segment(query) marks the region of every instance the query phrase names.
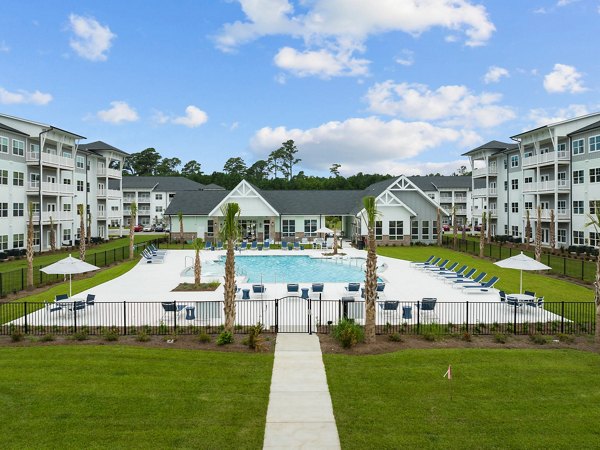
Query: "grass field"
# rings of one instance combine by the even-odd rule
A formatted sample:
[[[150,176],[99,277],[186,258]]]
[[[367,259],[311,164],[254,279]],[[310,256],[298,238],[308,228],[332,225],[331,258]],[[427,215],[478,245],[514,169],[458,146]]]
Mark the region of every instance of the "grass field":
[[[572,350],[504,350],[446,349],[442,350],[407,350],[390,354],[363,356],[323,355],[342,449],[382,448],[481,449],[485,448],[546,449],[597,448],[600,441],[600,418],[598,376],[600,369],[600,355]],[[451,363],[454,379],[442,378]]]
[[[273,359],[273,354],[249,354],[142,348],[122,346],[43,346],[45,347],[0,348],[0,403],[3,413],[0,417],[0,432],[3,448],[71,448],[75,449],[112,448],[208,448],[212,449],[239,448],[262,449]]]

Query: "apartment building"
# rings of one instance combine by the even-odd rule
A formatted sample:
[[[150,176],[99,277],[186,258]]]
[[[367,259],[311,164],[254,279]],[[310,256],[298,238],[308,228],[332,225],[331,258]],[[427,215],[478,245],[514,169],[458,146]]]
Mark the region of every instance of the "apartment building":
[[[0,113],[0,251],[25,248],[28,211],[31,206],[34,228],[34,244],[36,251],[49,249],[52,237],[57,248],[66,245],[72,245],[80,236],[80,219],[77,213],[77,204],[86,205],[86,227],[90,228],[92,236],[107,237],[107,225],[114,221],[121,221],[121,170],[126,153],[102,142],[80,145],[83,136],[46,124],[7,115]]]
[[[204,185],[182,177],[152,176],[127,176],[122,179],[123,195],[123,215],[122,222],[125,226],[129,226],[131,219],[131,204],[136,201],[137,207],[137,213],[134,219],[134,224],[139,224],[143,226],[154,225],[169,225],[163,214],[176,194],[185,196],[188,191],[211,190],[223,190],[222,187],[214,184]]]
[[[452,220],[453,209],[456,215],[456,225],[471,224],[473,221],[471,205],[472,203],[472,182],[470,176],[413,176],[408,178],[416,185],[429,197],[439,204],[444,210],[449,212],[451,216],[446,216],[442,217],[442,224],[449,224]]]
[[[588,214],[595,214],[596,202],[600,200],[600,113],[595,113],[550,124],[512,136],[514,143],[491,141],[466,153],[470,160],[473,172],[473,201],[472,206],[474,222],[480,221],[484,210],[492,215],[492,234],[502,234],[524,238],[528,211],[532,230],[536,227],[538,205],[541,209],[542,242],[545,246],[550,244],[552,227],[555,233],[556,247],[572,245],[599,245],[597,230],[584,226],[589,220]]]

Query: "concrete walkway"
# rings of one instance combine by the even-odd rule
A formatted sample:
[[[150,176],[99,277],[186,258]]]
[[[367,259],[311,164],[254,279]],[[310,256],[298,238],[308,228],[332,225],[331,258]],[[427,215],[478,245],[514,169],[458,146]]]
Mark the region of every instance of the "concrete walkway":
[[[319,341],[317,335],[279,333],[277,337],[275,355],[264,442],[264,449],[340,449],[340,443],[332,407]]]

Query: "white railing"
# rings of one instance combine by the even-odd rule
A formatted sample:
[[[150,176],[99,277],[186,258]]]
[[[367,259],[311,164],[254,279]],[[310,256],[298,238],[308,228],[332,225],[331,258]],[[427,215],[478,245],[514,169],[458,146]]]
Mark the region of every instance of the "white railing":
[[[566,151],[557,151],[555,152],[549,152],[528,157],[522,159],[522,163],[523,167],[530,166],[540,165],[544,164],[553,163],[557,161],[569,161],[569,153]]]
[[[150,203],[150,196],[138,196],[138,203],[142,202],[145,203]]]
[[[490,165],[489,167],[477,168],[473,169],[472,173],[472,177],[480,177],[488,175],[497,175],[498,171],[497,169],[497,165]]]
[[[135,201],[135,196],[124,196],[123,198],[123,202],[128,202],[130,203]]]
[[[455,196],[455,203],[466,203],[467,199],[467,197],[465,196]]]
[[[50,223],[50,218],[51,216],[54,222],[63,221],[70,221],[74,219],[67,211],[60,215],[58,211],[49,212],[44,210],[42,213],[42,222],[46,223]],[[33,212],[32,217],[34,222],[39,222],[40,218],[40,212]]]
[[[467,209],[458,209],[458,207],[455,211],[456,215],[466,215],[467,213]]]
[[[65,167],[72,170],[74,169],[74,162],[73,158],[66,157],[50,153],[42,152],[41,155],[42,164]],[[26,162],[40,162],[40,152],[26,151]]]
[[[443,195],[445,196],[440,196],[440,202],[452,202],[452,196],[450,195],[451,196]]]
[[[550,181],[545,181],[529,183],[524,184],[523,192],[538,192],[560,190],[569,190],[569,180],[552,180]]]
[[[70,195],[73,195],[74,191],[74,186],[70,184],[65,184],[46,182],[41,182],[42,194]],[[27,191],[38,191],[40,187],[40,181],[31,181],[27,183]]]
[[[123,209],[123,215],[131,215],[131,209]]]
[[[103,167],[99,167],[97,175],[100,176],[106,176],[114,178],[121,178],[123,173],[119,170],[110,168]]]
[[[556,218],[559,220],[570,220],[570,209],[565,208],[563,209],[554,210],[555,219]],[[542,220],[550,220],[551,214],[550,209],[542,209],[541,212],[541,216],[540,216]],[[538,210],[534,209],[529,210],[530,220],[537,220],[537,211]],[[523,215],[523,218],[526,218],[526,210]]]
[[[473,192],[472,196],[475,197],[496,196],[497,194],[497,188],[477,188],[479,189],[474,189]]]
[[[122,191],[111,189],[98,189],[97,193],[97,197],[99,198],[114,197],[119,197],[121,192]]]

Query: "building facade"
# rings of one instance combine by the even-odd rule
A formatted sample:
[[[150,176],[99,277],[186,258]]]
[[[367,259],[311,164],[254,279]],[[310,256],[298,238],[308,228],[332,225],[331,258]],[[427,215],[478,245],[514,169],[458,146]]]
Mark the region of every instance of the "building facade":
[[[52,240],[57,248],[65,245],[72,245],[81,235],[78,205],[85,205],[85,222],[91,236],[108,238],[108,224],[121,221],[121,171],[126,153],[100,142],[83,145],[78,144],[84,137],[54,126],[0,114],[0,243],[0,251],[25,248],[29,210],[31,209],[34,228],[34,246],[36,251],[44,251],[51,247]]]
[[[466,153],[470,160],[473,172],[473,202],[472,207],[474,222],[481,221],[482,212],[491,213],[492,234],[502,234],[524,239],[528,215],[533,231],[536,227],[539,206],[543,245],[550,245],[554,234],[556,248],[572,245],[599,245],[598,235],[595,229],[585,226],[589,221],[589,214],[595,214],[596,203],[600,201],[600,112],[550,124],[512,136],[515,143],[492,141]]]

